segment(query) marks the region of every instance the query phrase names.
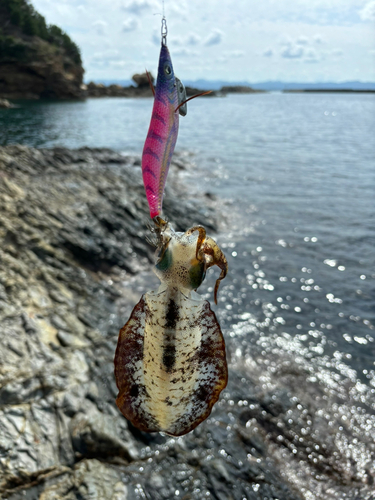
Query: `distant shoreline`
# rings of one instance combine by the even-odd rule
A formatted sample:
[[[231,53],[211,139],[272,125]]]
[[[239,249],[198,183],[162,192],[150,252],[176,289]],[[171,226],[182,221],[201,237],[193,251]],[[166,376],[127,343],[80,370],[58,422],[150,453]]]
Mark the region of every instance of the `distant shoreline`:
[[[267,93],[277,91],[284,93],[371,93],[375,93],[375,89],[362,89],[340,88],[300,88],[286,89],[266,89],[254,88],[248,85],[225,85],[220,88],[212,90],[208,97],[222,97],[228,94],[252,94]],[[91,82],[85,86],[86,88],[86,93],[85,97],[152,97],[152,92],[148,85],[142,85],[137,87],[131,86],[123,86],[114,84],[110,85],[98,84]],[[205,88],[189,86],[186,86],[186,90],[189,97],[200,92],[210,90],[209,87]]]
[[[224,97],[229,94],[259,94],[275,92],[297,94],[301,93],[338,94],[375,94],[375,89],[360,89],[324,88],[276,89],[278,90],[253,88],[249,86],[237,85],[231,86],[224,86],[217,90],[212,90],[206,97]],[[152,97],[152,92],[149,86],[123,86],[114,84],[110,85],[98,84],[91,82],[87,85],[82,86],[82,93],[81,97],[75,100],[84,100],[88,98],[118,97],[129,98],[139,98]],[[0,108],[11,108],[18,107],[10,101],[17,101],[23,98],[17,97],[18,98],[7,96],[8,99],[2,98],[5,96],[0,96]],[[190,97],[203,91],[207,91],[207,89],[198,88],[187,86],[186,88],[187,96]]]
[[[115,84],[107,85],[100,83],[91,82],[84,85],[84,97],[93,97],[97,98],[104,97],[152,97],[152,91],[147,80],[136,87],[132,85],[126,86]],[[230,93],[238,93],[243,94],[267,92],[265,90],[253,89],[251,86],[237,85],[231,86],[223,86],[219,89],[214,90],[207,88],[204,89],[190,86],[185,87],[188,98],[204,91],[211,92],[206,96],[211,97],[222,97]],[[145,75],[136,75],[141,78]]]

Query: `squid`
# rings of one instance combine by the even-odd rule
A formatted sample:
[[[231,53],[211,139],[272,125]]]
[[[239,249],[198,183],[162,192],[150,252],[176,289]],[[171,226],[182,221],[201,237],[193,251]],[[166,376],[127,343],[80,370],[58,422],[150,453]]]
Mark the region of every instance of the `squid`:
[[[216,264],[222,271],[215,284],[214,295],[216,303],[220,281],[226,277],[228,267],[226,258],[216,242],[206,235],[204,227],[196,226],[183,233],[175,232],[169,223],[158,217],[154,220],[157,245],[154,270],[161,283],[157,290],[148,292],[142,296],[124,327],[120,331],[115,357],[115,376],[119,393],[116,403],[121,412],[131,423],[142,431],[151,432],[159,431],[175,436],[180,436],[189,432],[208,417],[222,390],[226,387],[228,378],[224,339],[217,319],[209,304],[196,291],[204,279],[208,268]]]

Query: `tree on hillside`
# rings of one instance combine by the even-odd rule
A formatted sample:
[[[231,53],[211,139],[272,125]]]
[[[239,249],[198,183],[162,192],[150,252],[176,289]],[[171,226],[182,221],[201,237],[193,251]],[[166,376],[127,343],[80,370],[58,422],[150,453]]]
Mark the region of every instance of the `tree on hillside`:
[[[31,36],[36,36],[64,49],[69,57],[77,64],[82,63],[79,47],[75,44],[65,32],[55,25],[47,25],[44,17],[37,12],[28,0],[1,0],[1,7],[8,13],[10,21],[14,26],[18,26],[24,34]],[[5,42],[4,40],[3,47]]]

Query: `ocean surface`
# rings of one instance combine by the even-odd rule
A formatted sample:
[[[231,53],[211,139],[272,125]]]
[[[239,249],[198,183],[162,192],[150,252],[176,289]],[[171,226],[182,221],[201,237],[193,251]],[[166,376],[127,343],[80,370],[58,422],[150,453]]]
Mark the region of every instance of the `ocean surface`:
[[[375,99],[373,95],[347,94],[270,94],[232,95],[225,98],[201,98],[189,103],[188,115],[180,120],[180,131],[176,151],[190,151],[195,167],[183,174],[192,198],[197,191],[208,192],[216,196],[224,211],[228,230],[216,236],[228,259],[230,271],[219,290],[219,305],[214,309],[222,325],[232,366],[258,355],[264,357],[289,359],[309,370],[312,378],[327,389],[327,398],[331,390],[341,391],[340,411],[344,420],[354,418],[357,431],[368,437],[357,451],[364,456],[363,470],[367,470],[371,452],[368,442],[374,441],[375,412]],[[18,143],[39,147],[108,147],[128,153],[141,154],[152,107],[151,99],[104,98],[82,102],[21,103],[21,108],[0,111],[0,145]],[[140,294],[157,282],[146,272],[134,286]],[[212,289],[217,270],[211,270],[201,292],[212,301]]]
[[[229,234],[219,235],[228,255],[231,271],[222,289],[231,289],[229,298],[223,293],[227,309],[223,320],[228,326],[254,313],[264,320],[264,304],[273,312],[269,322],[277,332],[285,330],[309,348],[313,356],[333,355],[338,350],[345,355],[350,354],[350,362],[364,381],[375,381],[375,151],[375,99],[372,95],[312,94],[259,94],[255,95],[231,95],[225,98],[202,98],[189,104],[188,116],[180,119],[180,132],[176,149],[194,152],[195,174],[187,178],[193,198],[195,189],[211,192],[227,204],[231,227]],[[0,145],[17,143],[37,147],[107,147],[126,152],[141,154],[150,116],[151,99],[104,98],[77,102],[24,102],[19,109],[0,110]]]

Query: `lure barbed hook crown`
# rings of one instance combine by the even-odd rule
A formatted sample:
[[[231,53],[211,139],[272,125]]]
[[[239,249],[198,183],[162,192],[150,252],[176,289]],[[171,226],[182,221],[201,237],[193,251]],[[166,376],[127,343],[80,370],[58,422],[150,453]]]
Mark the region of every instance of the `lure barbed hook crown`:
[[[167,43],[167,35],[168,31],[167,28],[167,24],[165,16],[163,16],[162,21],[161,27],[161,31],[162,45],[166,45]]]

